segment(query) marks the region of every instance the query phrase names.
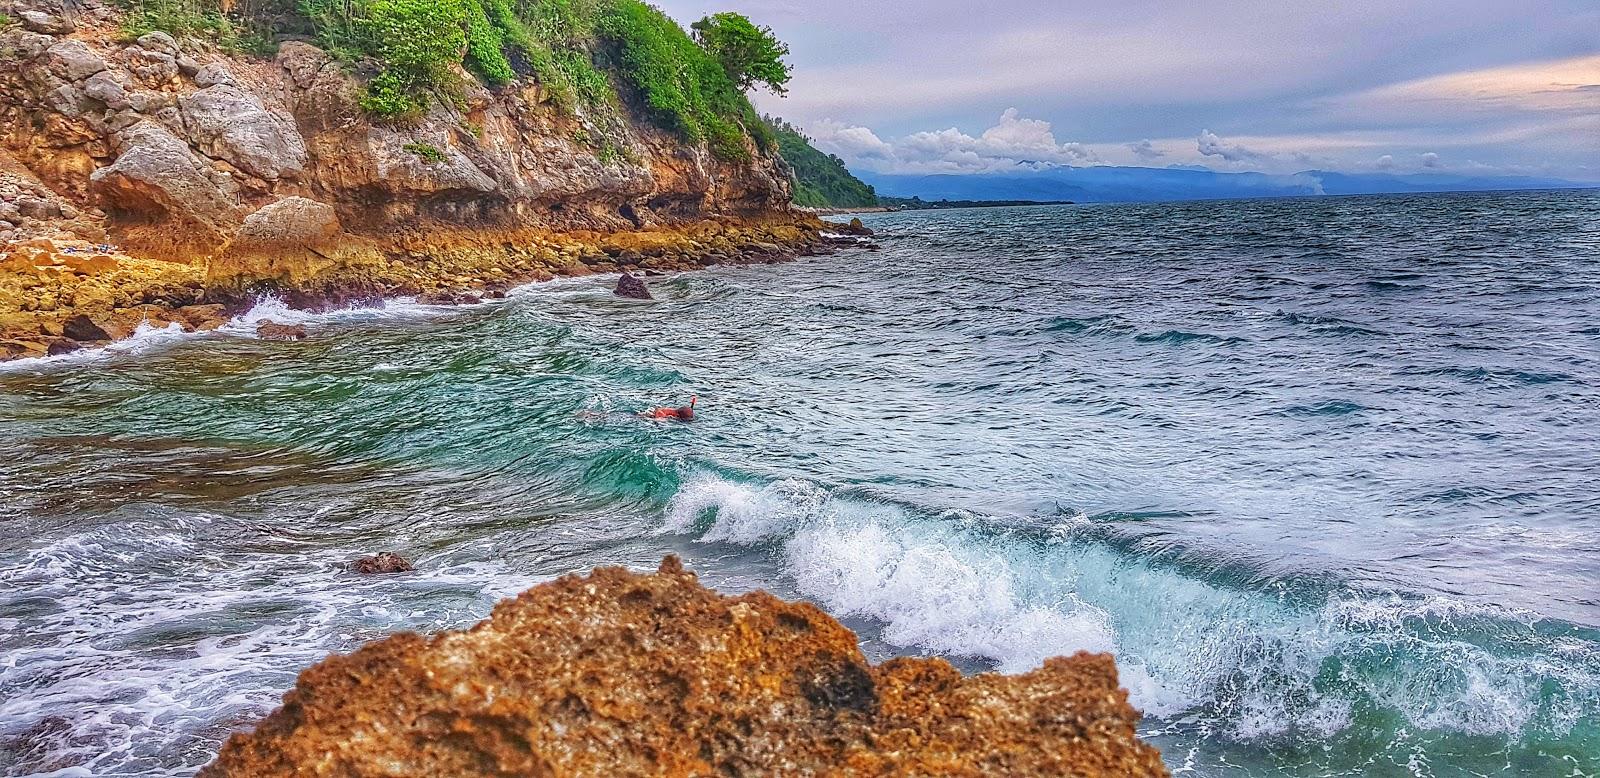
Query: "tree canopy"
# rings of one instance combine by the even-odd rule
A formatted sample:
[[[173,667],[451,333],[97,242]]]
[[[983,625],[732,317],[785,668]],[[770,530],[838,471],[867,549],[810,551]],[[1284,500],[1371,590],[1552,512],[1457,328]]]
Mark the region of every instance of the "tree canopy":
[[[730,79],[742,90],[747,92],[759,84],[777,95],[784,95],[791,76],[791,68],[784,59],[789,53],[789,47],[777,39],[770,27],[756,25],[743,15],[732,12],[722,12],[703,18],[692,25],[696,41],[721,64]]]

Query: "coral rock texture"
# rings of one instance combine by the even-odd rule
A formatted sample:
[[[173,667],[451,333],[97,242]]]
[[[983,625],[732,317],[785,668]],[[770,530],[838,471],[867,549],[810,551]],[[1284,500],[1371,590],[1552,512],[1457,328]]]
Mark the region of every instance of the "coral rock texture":
[[[489,619],[468,630],[426,637],[403,633],[369,644],[349,656],[334,656],[305,671],[280,708],[250,733],[235,734],[200,776],[503,776],[784,775],[1166,776],[1157,750],[1134,736],[1138,715],[1119,686],[1111,657],[1085,654],[1053,659],[1026,675],[963,675],[943,659],[897,659],[869,666],[853,633],[810,604],[785,602],[763,592],[727,598],[705,588],[672,557],[652,576],[610,567],[560,579],[498,604]]]

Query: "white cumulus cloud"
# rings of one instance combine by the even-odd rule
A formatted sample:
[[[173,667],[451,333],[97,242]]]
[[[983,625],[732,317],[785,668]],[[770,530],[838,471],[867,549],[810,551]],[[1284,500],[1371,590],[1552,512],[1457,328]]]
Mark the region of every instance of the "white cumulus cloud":
[[[890,141],[883,140],[868,128],[827,121],[817,123],[808,130],[819,148],[881,172],[908,173],[975,173],[1029,167],[1099,163],[1100,159],[1092,150],[1080,143],[1058,141],[1049,122],[1023,117],[1016,108],[1004,111],[997,123],[975,136],[955,128],[918,132]]]
[[[1197,139],[1197,149],[1200,154],[1206,156],[1219,157],[1228,162],[1239,162],[1260,161],[1270,156],[1238,144],[1227,142],[1209,129],[1203,129]]]

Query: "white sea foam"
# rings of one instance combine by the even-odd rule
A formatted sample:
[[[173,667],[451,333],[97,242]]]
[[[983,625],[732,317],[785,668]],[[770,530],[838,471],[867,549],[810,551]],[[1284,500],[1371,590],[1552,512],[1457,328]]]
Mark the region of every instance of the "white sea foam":
[[[328,655],[399,629],[431,631],[468,624],[486,614],[493,602],[541,581],[490,563],[422,570],[403,576],[359,577],[340,572],[329,560],[355,557],[356,549],[259,556],[247,561],[209,551],[207,516],[129,522],[68,536],[31,551],[22,564],[0,572],[0,611],[28,607],[27,625],[0,623],[0,686],[9,691],[0,702],[0,742],[25,746],[10,769],[64,775],[158,774],[191,776],[229,730],[246,726],[276,707],[298,671]],[[141,584],[128,588],[134,574]]]
[[[118,355],[139,355],[163,349],[195,334],[186,332],[178,323],[170,323],[163,327],[157,327],[146,321],[140,323],[129,337],[101,347],[85,348],[59,355],[18,359],[0,363],[0,372],[24,372],[69,365],[87,364]]]
[[[1350,727],[1358,704],[1395,710],[1420,729],[1519,739],[1531,729],[1560,734],[1600,711],[1600,660],[1590,642],[1565,649],[1582,655],[1561,657],[1512,612],[1441,599],[1351,593],[1322,601],[1299,599],[1284,591],[1221,586],[1067,532],[1051,540],[1002,529],[998,522],[946,521],[887,503],[842,497],[812,483],[792,480],[757,486],[702,473],[689,478],[668,507],[664,531],[695,534],[700,541],[780,548],[782,568],[800,592],[838,615],[867,617],[882,623],[882,639],[894,645],[991,660],[1007,673],[1031,669],[1048,657],[1081,650],[1113,652],[1133,704],[1160,720],[1199,710],[1230,736],[1245,741],[1288,736],[1324,739]],[[1435,625],[1433,630],[1417,628],[1417,618]]]

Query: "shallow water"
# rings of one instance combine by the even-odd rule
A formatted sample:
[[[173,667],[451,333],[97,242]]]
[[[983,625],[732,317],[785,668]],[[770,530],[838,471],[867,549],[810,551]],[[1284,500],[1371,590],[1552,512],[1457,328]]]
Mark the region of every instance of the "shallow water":
[[[727,592],[759,587],[815,600],[859,631],[870,655],[943,654],[969,669],[1024,670],[1074,649],[1114,651],[1149,736],[1177,772],[1199,775],[1583,775],[1600,773],[1600,495],[1600,192],[1411,196],[873,214],[886,250],[686,275],[656,283],[657,303],[618,301],[599,278],[526,287],[507,301],[451,310],[411,304],[309,317],[264,303],[253,315],[305,320],[313,338],[300,344],[254,341],[248,320],[209,336],[151,332],[112,351],[0,367],[0,684],[0,765],[7,775],[191,774],[229,733],[271,710],[300,667],[396,629],[434,630],[473,623],[499,598],[554,575],[614,562],[649,568],[671,551]],[[418,574],[364,579],[341,571],[339,563],[382,548],[413,558]],[[701,419],[693,425],[646,423],[628,412],[699,395]]]

